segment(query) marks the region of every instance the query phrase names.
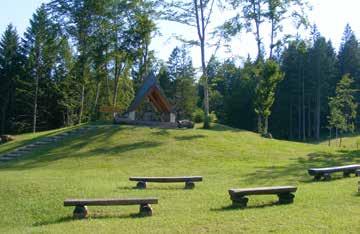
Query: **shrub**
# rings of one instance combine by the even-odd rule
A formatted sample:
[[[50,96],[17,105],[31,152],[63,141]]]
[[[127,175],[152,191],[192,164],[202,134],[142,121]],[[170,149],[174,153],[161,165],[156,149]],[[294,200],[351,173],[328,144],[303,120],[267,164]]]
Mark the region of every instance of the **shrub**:
[[[194,122],[196,123],[200,123],[204,121],[204,111],[201,109],[196,109],[193,114],[192,117]]]
[[[216,123],[218,120],[216,115],[215,112],[211,112],[209,115],[210,123]]]

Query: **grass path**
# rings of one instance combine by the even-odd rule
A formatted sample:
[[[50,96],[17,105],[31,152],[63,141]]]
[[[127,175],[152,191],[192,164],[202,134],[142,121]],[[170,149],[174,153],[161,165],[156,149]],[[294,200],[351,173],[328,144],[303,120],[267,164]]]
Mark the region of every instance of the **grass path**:
[[[329,182],[312,182],[312,178],[307,175],[307,168],[315,166],[327,166],[360,162],[360,151],[331,148],[321,144],[316,145],[264,139],[253,133],[219,126],[210,131],[198,129],[190,130],[166,130],[137,127],[116,127],[95,130],[81,137],[63,141],[35,152],[24,160],[0,166],[0,233],[209,233],[259,233],[263,232],[294,233],[360,233],[360,197],[356,194],[358,178],[341,179],[341,175]],[[72,208],[62,206],[64,198],[141,197],[154,196],[159,197],[159,204],[154,206],[154,217],[137,218],[138,206],[121,207],[90,207],[91,219],[77,221],[71,219]],[[281,206],[273,205],[277,198],[273,196],[250,196],[249,208],[242,210],[230,208],[231,202],[227,193],[228,188],[263,186],[268,185],[297,185],[299,189],[296,195],[294,204]],[[148,189],[141,191],[133,189],[136,183],[128,181],[129,176],[145,176],[203,175],[204,181],[197,184],[194,190],[183,190],[183,184],[164,184],[148,183]],[[0,152],[8,145],[0,145]],[[24,137],[24,142],[32,137]]]

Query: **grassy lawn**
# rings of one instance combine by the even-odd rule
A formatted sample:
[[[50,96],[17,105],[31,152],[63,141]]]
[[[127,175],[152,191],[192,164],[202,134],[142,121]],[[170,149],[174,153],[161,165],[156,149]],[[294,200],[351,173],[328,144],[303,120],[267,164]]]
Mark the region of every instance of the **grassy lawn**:
[[[324,144],[306,144],[264,139],[253,133],[217,126],[211,130],[166,130],[125,126],[117,126],[109,128],[100,128],[81,137],[67,140],[41,149],[21,161],[0,165],[0,233],[210,233],[259,233],[266,232],[289,233],[360,233],[360,198],[357,194],[357,178],[342,179],[340,174],[330,182],[313,182],[311,177],[307,175],[307,168],[356,163],[360,163],[360,151],[353,149],[328,147]],[[154,196],[159,198],[159,204],[153,206],[154,210],[153,217],[137,218],[138,206],[89,207],[91,215],[88,220],[72,220],[72,207],[63,207],[64,198],[92,198],[143,197]],[[229,188],[264,186],[268,185],[297,185],[299,189],[296,195],[294,204],[281,206],[272,204],[277,200],[277,196],[250,196],[248,209],[233,209],[227,192]],[[175,176],[177,175],[203,175],[204,181],[196,184],[195,190],[183,190],[183,184],[165,184],[149,183],[146,190],[133,190],[135,183],[128,180],[129,176]],[[32,139],[31,135],[18,139],[17,144]],[[6,150],[7,144],[0,146],[0,152]]]

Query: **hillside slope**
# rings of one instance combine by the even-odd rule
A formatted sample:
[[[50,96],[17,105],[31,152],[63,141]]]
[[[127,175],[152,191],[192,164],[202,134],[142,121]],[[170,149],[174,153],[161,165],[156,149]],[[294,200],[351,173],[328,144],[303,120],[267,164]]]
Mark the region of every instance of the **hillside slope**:
[[[241,232],[272,232],[293,233],[326,232],[341,233],[358,232],[360,228],[360,206],[356,178],[342,179],[335,179],[329,182],[312,182],[312,178],[307,175],[307,168],[360,162],[359,151],[337,151],[324,145],[314,145],[264,139],[253,133],[219,126],[211,130],[169,130],[141,127],[121,126],[114,126],[98,129],[81,137],[67,140],[38,150],[24,160],[0,165],[0,233],[22,233],[27,232],[62,233],[193,233],[216,232],[236,233]],[[159,204],[154,206],[154,217],[137,218],[138,206],[122,207],[90,207],[91,218],[87,220],[72,220],[72,208],[63,207],[64,198],[146,197],[155,196],[159,198]],[[271,203],[276,200],[276,196],[250,196],[249,208],[243,210],[233,209],[227,192],[228,188],[264,186],[265,185],[295,185],[299,186],[294,205],[276,206]],[[128,176],[175,176],[177,175],[202,175],[205,181],[197,184],[194,190],[183,190],[183,184],[161,184],[149,183],[148,189],[139,191],[132,188],[136,183],[128,181]]]

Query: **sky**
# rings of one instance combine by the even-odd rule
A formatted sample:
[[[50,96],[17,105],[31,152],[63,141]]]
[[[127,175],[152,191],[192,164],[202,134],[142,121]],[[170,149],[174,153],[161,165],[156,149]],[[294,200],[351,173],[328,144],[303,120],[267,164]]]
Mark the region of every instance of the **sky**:
[[[360,37],[360,17],[359,13],[360,5],[360,0],[308,0],[314,9],[308,13],[311,23],[317,25],[321,34],[332,41],[335,49],[339,48],[343,32],[346,24],[349,23],[359,39]],[[0,34],[2,34],[10,22],[16,27],[21,36],[29,25],[29,20],[36,9],[43,3],[49,2],[47,0],[0,0]],[[197,34],[195,30],[176,23],[164,22],[158,22],[159,31],[161,32],[161,36],[154,37],[152,42],[151,47],[155,52],[157,58],[167,60],[173,48],[181,43],[174,38],[174,35],[181,35],[188,39],[196,39]],[[253,35],[249,33],[242,33],[233,39],[230,45],[230,49],[224,50],[219,50],[216,55],[221,59],[225,59],[231,57],[242,58],[246,58],[248,54],[254,58],[256,54],[256,45]],[[198,47],[190,48],[190,52],[195,66],[199,66],[200,57],[199,55],[200,51]],[[225,18],[230,13],[226,12],[220,12],[213,15],[212,21],[214,26]],[[285,27],[285,32],[297,33],[289,22]],[[213,49],[207,48],[207,59],[214,53]],[[265,44],[269,34],[266,31],[263,36]],[[309,36],[309,32],[300,31],[304,37]]]

